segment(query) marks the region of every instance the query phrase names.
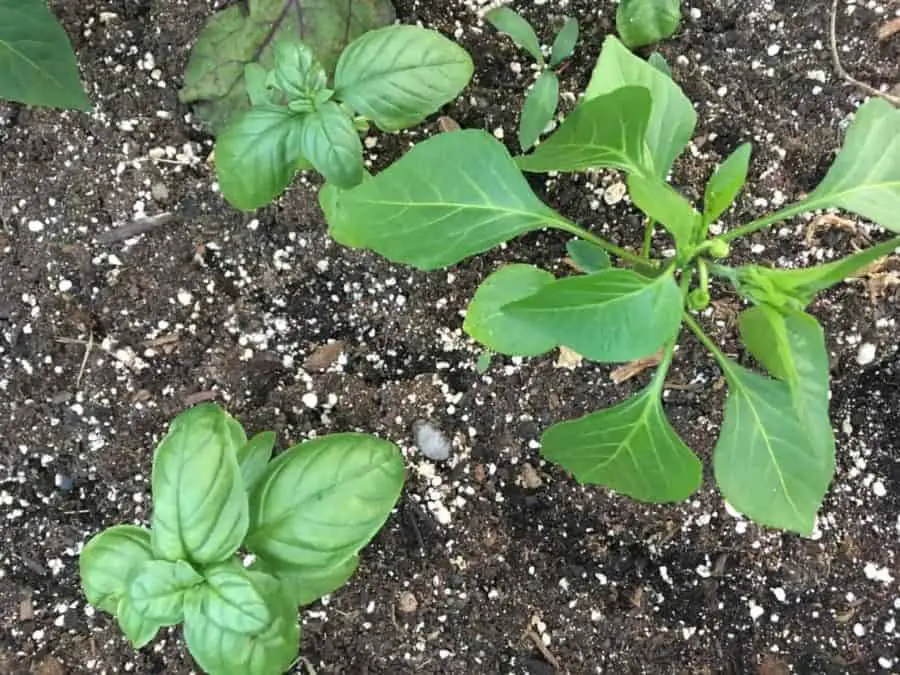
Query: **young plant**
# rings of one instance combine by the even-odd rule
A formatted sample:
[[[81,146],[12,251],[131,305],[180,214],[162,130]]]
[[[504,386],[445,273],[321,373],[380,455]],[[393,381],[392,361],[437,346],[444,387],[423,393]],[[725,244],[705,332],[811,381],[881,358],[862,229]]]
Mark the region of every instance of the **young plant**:
[[[527,95],[522,110],[518,135],[519,144],[523,151],[530,149],[537,141],[545,128],[555,115],[558,107],[560,85],[558,75],[554,70],[573,54],[578,39],[579,27],[577,20],[573,18],[566,18],[552,45],[549,62],[544,56],[538,36],[529,22],[513,10],[505,6],[490,10],[485,15],[485,19],[499,31],[508,35],[516,45],[530,54],[539,66],[540,73],[532,88]]]
[[[398,449],[387,441],[356,433],[327,435],[292,447],[269,462],[276,436],[266,431],[248,440],[241,425],[216,405],[204,404],[178,415],[154,453],[152,473],[153,510],[149,529],[132,525],[116,525],[91,538],[79,556],[83,590],[90,604],[114,615],[125,635],[137,649],[149,643],[161,627],[183,623],[184,639],[196,663],[211,675],[280,675],[296,658],[299,645],[298,605],[306,605],[345,584],[358,566],[358,553],[381,528],[398,499],[404,479],[404,464]],[[253,554],[242,562],[241,552]]]
[[[671,37],[676,31],[681,20],[681,0],[621,0],[616,11],[616,28],[624,44],[632,49],[660,42]]]
[[[835,442],[828,414],[829,368],[822,328],[805,309],[817,294],[900,245],[900,236],[834,263],[797,270],[781,270],[759,265],[730,266],[726,262],[732,241],[803,213],[831,207],[846,209],[900,234],[900,112],[881,99],[870,100],[858,109],[841,151],[820,185],[801,201],[714,237],[709,227],[727,211],[743,188],[750,159],[750,145],[739,146],[709,178],[702,205],[696,207],[664,181],[671,167],[692,136],[696,120],[693,105],[669,77],[630,52],[616,37],[607,37],[582,103],[533,153],[513,159],[502,144],[484,131],[466,130],[439,135],[419,144],[388,169],[350,191],[327,185],[319,195],[334,239],[348,246],[369,248],[390,259],[427,270],[450,266],[527,232],[550,227],[578,237],[569,249],[586,274],[561,278],[530,265],[507,265],[486,278],[468,308],[464,329],[492,352],[533,357],[563,345],[598,363],[619,363],[659,355],[658,369],[643,391],[614,407],[551,426],[542,436],[542,456],[572,472],[583,483],[600,484],[644,502],[668,502],[686,499],[702,484],[701,463],[667,421],[661,396],[683,324],[710,351],[728,383],[723,424],[713,452],[713,472],[723,496],[734,508],[762,524],[809,534],[835,469]],[[632,202],[648,216],[641,254],[615,244],[581,227],[537,199],[521,172],[577,172],[600,166],[625,172]],[[694,315],[709,304],[711,276],[730,284],[751,306],[740,315],[740,339],[769,376],[752,371],[726,355],[703,330]],[[651,242],[657,222],[675,242],[674,259],[651,259]]]
[[[215,159],[220,187],[227,200],[239,209],[252,210],[271,202],[289,185],[298,171],[312,168],[338,187],[348,188],[360,184],[365,174],[360,131],[368,128],[369,121],[387,132],[413,127],[458,95],[471,78],[473,66],[469,53],[437,32],[412,26],[394,25],[365,33],[347,46],[338,59],[332,83],[311,49],[300,41],[285,41],[275,44],[274,68],[268,71],[257,63],[246,64],[244,74],[246,90],[253,107],[235,118],[216,140]]]

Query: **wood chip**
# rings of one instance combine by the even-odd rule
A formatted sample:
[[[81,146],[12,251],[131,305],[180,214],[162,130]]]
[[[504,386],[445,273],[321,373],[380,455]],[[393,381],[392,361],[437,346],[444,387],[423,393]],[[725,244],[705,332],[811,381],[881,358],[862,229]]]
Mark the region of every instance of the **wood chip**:
[[[573,370],[579,366],[583,361],[583,357],[572,349],[560,345],[558,357],[554,365],[557,368],[564,368]]]
[[[441,132],[448,132],[460,130],[460,125],[452,118],[448,116],[441,116],[438,120],[438,125]]]
[[[661,350],[654,355],[635,360],[622,366],[618,367],[611,372],[610,379],[616,384],[620,384],[633,378],[648,369],[654,367],[660,363],[662,356]]]
[[[29,592],[20,602],[19,607],[19,621],[31,621],[34,617],[34,611],[32,597]]]
[[[887,21],[878,31],[877,36],[879,40],[883,41],[888,39],[900,32],[900,17]]]
[[[326,370],[339,359],[344,350],[345,346],[342,341],[334,341],[317,347],[304,362],[303,366],[305,370],[313,372],[321,372]]]
[[[190,407],[202,402],[215,401],[218,397],[220,392],[213,390],[207,390],[194,393],[186,396],[183,400],[185,406]]]

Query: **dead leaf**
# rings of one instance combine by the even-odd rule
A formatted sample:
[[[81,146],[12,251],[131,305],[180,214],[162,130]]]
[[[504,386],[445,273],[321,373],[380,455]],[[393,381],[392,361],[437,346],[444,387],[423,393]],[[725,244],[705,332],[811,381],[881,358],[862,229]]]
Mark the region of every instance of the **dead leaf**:
[[[583,361],[583,357],[572,349],[564,346],[559,346],[559,354],[555,366],[557,368],[564,368],[573,370],[579,366]]]
[[[620,384],[638,375],[648,369],[654,367],[660,363],[662,356],[662,349],[652,356],[646,357],[632,361],[613,370],[610,375],[610,379],[616,384]]]
[[[852,236],[854,240],[858,240],[867,246],[873,242],[864,232],[860,231],[855,221],[840,217],[834,214],[830,214],[826,213],[814,218],[807,227],[805,238],[805,242],[808,246],[812,244],[815,239],[817,232],[821,230],[838,229],[847,232]]]
[[[877,36],[879,40],[887,40],[900,31],[900,17],[887,21],[878,31]]]
[[[336,341],[318,346],[304,362],[303,366],[305,370],[313,372],[321,372],[326,370],[335,362],[339,359],[344,350],[345,346],[342,341]]]

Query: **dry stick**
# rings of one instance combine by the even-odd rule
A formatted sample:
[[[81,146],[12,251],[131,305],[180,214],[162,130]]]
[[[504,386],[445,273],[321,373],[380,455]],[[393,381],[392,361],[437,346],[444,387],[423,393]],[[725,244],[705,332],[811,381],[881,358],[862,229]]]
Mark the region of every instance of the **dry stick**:
[[[84,354],[76,381],[76,390],[80,390],[81,386],[81,382],[85,371],[89,356],[92,350],[94,342],[94,338],[93,331],[90,329]]]
[[[525,629],[524,633],[533,643],[543,656],[546,661],[558,672],[563,672],[559,662],[553,654],[549,650],[535,630],[530,625]]]
[[[900,97],[881,91],[864,82],[860,81],[853,77],[846,71],[841,63],[837,45],[836,26],[839,0],[833,0],[830,27],[830,48],[834,67],[838,75],[847,82],[854,85],[869,94],[873,96],[881,97],[896,106],[900,107]]]

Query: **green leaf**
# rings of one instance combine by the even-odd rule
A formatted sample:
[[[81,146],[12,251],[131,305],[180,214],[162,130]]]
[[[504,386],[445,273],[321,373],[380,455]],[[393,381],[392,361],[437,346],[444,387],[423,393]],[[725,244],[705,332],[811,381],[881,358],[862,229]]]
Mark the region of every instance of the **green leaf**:
[[[558,221],[562,218],[537,198],[503,145],[489,134],[478,129],[440,134],[418,144],[390,167],[353,189],[324,191],[319,197],[333,238],[343,245],[371,249],[393,261],[409,264],[424,270],[446,267],[521,234]],[[472,166],[478,166],[478,176],[473,172]]]
[[[0,98],[30,105],[89,111],[91,106],[82,86],[74,53],[66,33],[49,9],[45,0],[0,0]]]
[[[544,58],[538,37],[530,23],[509,7],[498,7],[485,13],[484,18],[499,31],[509,36],[517,46],[527,51],[540,65],[544,65]]]
[[[394,131],[416,125],[444,105],[455,99],[471,79],[474,67],[470,56],[465,50],[436,31],[408,25],[396,25],[369,32],[356,40],[341,55],[335,74],[334,87],[338,98],[383,130]]]
[[[383,525],[399,497],[404,478],[404,464],[398,449],[392,443],[364,434],[347,433],[329,435],[302,443],[286,451],[273,461],[251,495],[251,527],[244,546],[271,565],[327,568],[340,564],[367,544]]]
[[[265,471],[272,454],[277,435],[273,432],[262,432],[255,435],[238,450],[237,457],[245,489],[249,492]]]
[[[158,558],[171,561],[184,560],[199,564],[215,563],[231,556],[240,545],[248,526],[248,504],[236,456],[239,446],[229,427],[229,415],[216,405],[204,404],[188,410],[174,420],[168,433],[154,453],[152,476],[153,508],[151,523],[151,536],[154,554]]]
[[[543,287],[529,297],[504,306],[503,312],[524,322],[587,358],[600,362],[625,362],[651,355],[675,336],[681,323],[682,297],[671,271],[651,280],[625,269],[609,269],[591,275],[563,278]]]
[[[727,210],[737,197],[746,181],[752,150],[751,143],[745,143],[735,150],[717,169],[710,178],[706,186],[704,202],[704,217],[707,223],[714,222]]]
[[[831,206],[846,209],[895,232],[900,232],[900,111],[885,100],[873,97],[859,108],[847,134],[843,147],[822,182],[804,202],[810,210]]]
[[[175,625],[183,620],[183,602],[185,591],[203,582],[203,577],[199,574],[187,563],[181,560],[173,562],[157,560],[150,560],[143,564],[128,586],[128,599],[131,606],[137,613],[161,626]]]
[[[561,63],[573,54],[579,37],[579,25],[577,20],[571,17],[567,17],[561,29],[554,40],[552,47],[551,54],[550,67],[555,68]]]
[[[548,272],[527,264],[512,264],[501,268],[487,277],[478,288],[468,307],[463,327],[465,332],[493,351],[508,355],[535,356],[551,350],[558,344],[554,339],[537,330],[528,322],[505,313],[502,309],[505,305],[531,295],[543,287],[554,282],[554,276]]]
[[[321,2],[317,0],[255,0],[229,7],[214,14],[200,33],[191,54],[184,78],[184,86],[179,93],[180,102],[194,104],[195,115],[215,133],[221,131],[231,119],[249,107],[244,79],[245,64],[258,63],[267,70],[274,66],[274,44],[299,40],[309,46],[327,72],[331,72],[344,48],[354,39],[372,29],[391,24],[395,15],[391,0],[349,0],[345,2]]]
[[[246,91],[250,101],[253,106],[275,105],[275,96],[273,90],[269,87],[268,80],[268,72],[256,62],[245,65],[244,78]]]
[[[117,621],[123,633],[135,649],[140,649],[152,641],[163,624],[144,615],[136,609],[126,595],[119,599],[115,613]]]
[[[84,547],[79,557],[79,571],[83,590],[88,601],[92,605],[112,615],[116,612],[119,601],[125,594],[129,581],[142,564],[153,557],[149,530],[131,525],[117,525],[103,531],[91,538]]]
[[[297,40],[283,41],[275,43],[275,67],[272,73],[272,84],[286,94],[289,101],[303,99],[312,102],[317,94],[327,86],[327,76],[325,70],[316,58],[311,48]]]
[[[576,265],[585,273],[589,274],[608,269],[611,265],[608,253],[600,247],[588,241],[577,239],[572,239],[566,243],[566,249],[569,256]]]
[[[647,125],[651,109],[651,99],[646,87],[623,87],[611,93],[581,102],[553,134],[530,154],[516,158],[521,170],[532,172],[563,171],[576,171],[600,167],[616,168],[628,172],[642,173],[649,160],[646,155],[646,141]]]
[[[329,181],[340,187],[349,188],[359,184],[363,177],[362,145],[357,131],[352,121],[335,102],[329,101],[303,119],[301,139],[301,155],[311,163],[313,167]]]
[[[672,73],[671,68],[663,55],[659,52],[653,52],[647,60],[650,65],[670,79],[672,78]]]
[[[692,104],[673,80],[649,63],[633,54],[614,36],[607,36],[585,94],[585,99],[589,100],[627,86],[643,86],[649,90],[652,103],[645,139],[652,158],[654,175],[665,179],[674,161],[691,139],[696,122],[696,114]]]
[[[204,569],[205,584],[190,589],[184,601],[192,606],[191,612],[200,612],[221,627],[241,633],[258,634],[264,631],[272,621],[273,617],[263,589],[257,587],[256,579],[235,560],[229,560]]]
[[[701,217],[689,201],[667,184],[654,176],[646,177],[631,173],[627,178],[629,194],[635,205],[648,216],[661,224],[674,236],[678,252],[686,250],[691,244],[696,230],[700,227]]]
[[[295,605],[306,606],[311,604],[323,596],[332,593],[337,590],[348,582],[358,567],[360,560],[358,555],[353,555],[337,565],[326,568],[316,568],[285,566],[281,567],[271,566],[262,566],[263,569],[277,577],[286,593],[290,594],[291,600]]]
[[[248,211],[264,206],[279,196],[290,183],[297,171],[297,164],[302,158],[302,141],[305,124],[304,116],[279,107],[255,107],[236,118],[218,138],[215,149],[215,162],[220,189],[227,200],[236,208]]]
[[[477,373],[482,374],[486,373],[490,369],[494,354],[491,350],[486,350],[480,354],[476,362],[475,368]]]
[[[729,362],[723,362],[729,389],[720,437],[714,449],[713,463],[716,480],[725,498],[734,508],[762,525],[785,529],[808,535],[812,533],[816,514],[833,475],[834,457],[812,437],[807,426],[797,413],[790,387],[786,383],[769,379]]]
[[[681,0],[621,0],[616,13],[616,28],[624,44],[632,49],[650,44],[656,43],[671,37],[676,31],[681,20]]]
[[[548,70],[541,74],[526,97],[521,116],[519,131],[519,142],[522,150],[526,151],[534,145],[547,125],[556,113],[559,94],[559,81],[555,73]]]

